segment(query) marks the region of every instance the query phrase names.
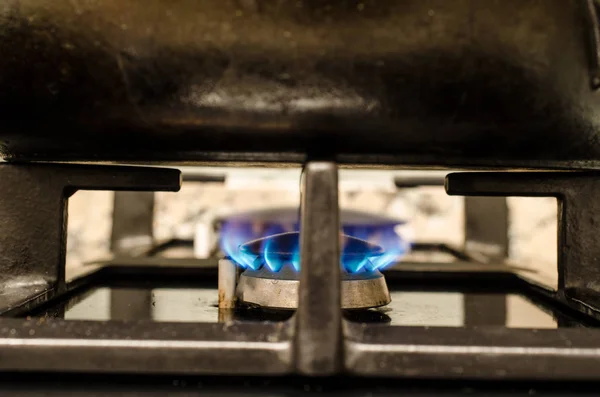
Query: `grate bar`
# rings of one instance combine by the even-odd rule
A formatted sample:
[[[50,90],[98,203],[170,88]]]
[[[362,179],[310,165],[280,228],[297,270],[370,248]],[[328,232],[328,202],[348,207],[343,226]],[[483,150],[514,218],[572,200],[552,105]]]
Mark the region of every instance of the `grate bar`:
[[[38,319],[27,320],[7,318],[0,318],[0,371],[59,371],[97,373],[207,374],[252,375],[280,375],[290,372],[290,344],[287,325],[283,324],[268,323],[248,324],[176,323],[155,323],[147,320],[98,322],[48,319],[42,321]]]
[[[348,372],[355,375],[373,377],[440,378],[458,379],[515,380],[531,379],[544,380],[596,380],[600,375],[600,368],[595,364],[600,357],[600,349],[597,330],[571,328],[539,330],[525,329],[511,329],[499,327],[476,328],[416,327],[368,327],[346,322],[346,363]]]
[[[300,252],[301,270],[298,307],[295,319],[295,362],[298,373],[310,375],[333,375],[341,370],[343,361],[341,299],[340,253],[339,243],[340,229],[338,195],[338,173],[336,164],[329,162],[308,162],[304,169],[302,185]]]

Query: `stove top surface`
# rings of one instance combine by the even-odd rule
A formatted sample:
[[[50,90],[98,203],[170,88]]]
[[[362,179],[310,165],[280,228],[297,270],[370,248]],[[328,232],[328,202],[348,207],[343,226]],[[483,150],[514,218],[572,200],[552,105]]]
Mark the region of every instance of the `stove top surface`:
[[[509,328],[536,329],[549,329],[567,327],[587,327],[596,325],[588,319],[552,304],[518,285],[509,282],[488,280],[484,276],[476,283],[464,283],[454,280],[416,280],[408,278],[395,270],[386,271],[391,300],[389,304],[378,308],[343,311],[347,320],[361,324],[376,324],[387,326],[465,327],[480,326],[497,326]],[[26,317],[47,317],[71,320],[107,321],[112,320],[148,320],[159,322],[215,323],[224,321],[249,322],[279,322],[288,320],[295,314],[293,310],[264,309],[253,305],[241,305],[234,309],[218,309],[218,293],[215,283],[206,280],[164,275],[150,278],[146,281],[125,277],[115,280],[107,280],[76,291],[65,298],[48,304],[40,310],[21,314]]]

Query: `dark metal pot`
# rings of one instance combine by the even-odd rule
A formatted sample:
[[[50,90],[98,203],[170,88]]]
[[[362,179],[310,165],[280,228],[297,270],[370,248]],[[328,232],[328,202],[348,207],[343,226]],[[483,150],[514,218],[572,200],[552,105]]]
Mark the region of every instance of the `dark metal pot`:
[[[348,163],[412,164],[433,166],[598,168],[600,156],[600,95],[594,88],[598,82],[597,19],[592,0],[359,0],[240,1],[154,0],[109,0],[87,1],[53,0],[12,0],[0,6],[0,136],[2,152],[7,160],[93,160],[181,162],[190,161],[298,162],[317,157]]]

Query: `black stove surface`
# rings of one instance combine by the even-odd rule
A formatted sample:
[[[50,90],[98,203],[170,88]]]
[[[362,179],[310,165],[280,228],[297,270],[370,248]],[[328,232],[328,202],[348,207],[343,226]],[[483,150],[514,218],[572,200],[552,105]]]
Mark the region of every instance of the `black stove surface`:
[[[546,329],[568,327],[586,327],[595,325],[590,319],[582,317],[530,294],[528,290],[502,280],[483,278],[465,283],[453,279],[448,281],[431,279],[409,280],[392,271],[388,273],[388,281],[392,302],[384,307],[365,310],[348,310],[343,313],[347,320],[365,324],[443,327],[499,326],[511,328]],[[48,317],[69,320],[105,321],[114,320],[148,320],[163,322],[213,323],[227,321],[256,322],[270,321],[275,322],[288,320],[295,313],[290,310],[269,310],[251,306],[240,306],[232,310],[219,310],[217,284],[209,280],[172,277],[165,274],[160,277],[150,277],[143,281],[138,278],[126,277],[101,281],[77,290],[63,299],[51,302],[36,311],[23,313],[23,317]]]
[[[564,396],[597,395],[598,384],[591,383],[575,384],[553,382],[539,383],[490,382],[404,381],[372,378],[354,379],[343,377],[321,379],[292,377],[254,379],[248,378],[214,377],[175,377],[109,376],[38,374],[29,377],[17,374],[8,374],[0,378],[0,391],[17,396],[35,396],[39,395],[58,396],[98,396],[102,395],[119,396],[162,396],[167,395],[190,396],[202,395],[230,397],[291,397],[305,395],[320,395],[348,397],[435,396],[433,395],[456,396]]]

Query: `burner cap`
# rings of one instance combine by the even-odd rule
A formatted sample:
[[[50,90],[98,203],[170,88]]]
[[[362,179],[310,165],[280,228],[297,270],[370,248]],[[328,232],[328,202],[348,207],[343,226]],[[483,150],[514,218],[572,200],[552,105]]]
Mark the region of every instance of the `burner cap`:
[[[299,274],[295,272],[289,272],[273,273],[263,270],[256,271],[249,269],[241,274],[236,290],[236,297],[241,302],[266,308],[279,309],[296,309],[298,305]],[[377,271],[367,273],[355,274],[344,274],[341,283],[341,305],[343,309],[367,309],[386,305],[392,301],[383,275]]]

